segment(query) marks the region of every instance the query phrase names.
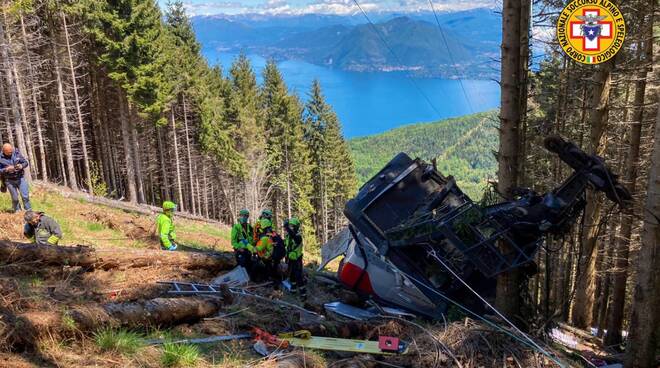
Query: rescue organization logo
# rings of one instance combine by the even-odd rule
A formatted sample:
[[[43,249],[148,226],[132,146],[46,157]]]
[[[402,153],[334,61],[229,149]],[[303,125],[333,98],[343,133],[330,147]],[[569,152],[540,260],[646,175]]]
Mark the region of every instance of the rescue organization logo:
[[[577,62],[594,65],[602,63],[614,57],[622,47],[625,38],[626,26],[622,13],[615,4],[607,0],[571,0],[562,11],[557,22],[557,36],[559,44],[567,55]]]

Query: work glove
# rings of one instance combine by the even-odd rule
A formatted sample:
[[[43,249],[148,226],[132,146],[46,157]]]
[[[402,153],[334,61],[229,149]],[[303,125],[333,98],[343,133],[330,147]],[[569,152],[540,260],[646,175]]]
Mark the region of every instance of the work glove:
[[[167,249],[170,251],[175,251],[178,247],[176,243],[172,242],[171,246]]]
[[[48,244],[53,245],[57,245],[60,239],[56,236],[55,235],[51,235],[47,240]]]
[[[288,258],[292,260],[298,259],[297,258],[297,253],[295,252],[289,252],[288,254]]]

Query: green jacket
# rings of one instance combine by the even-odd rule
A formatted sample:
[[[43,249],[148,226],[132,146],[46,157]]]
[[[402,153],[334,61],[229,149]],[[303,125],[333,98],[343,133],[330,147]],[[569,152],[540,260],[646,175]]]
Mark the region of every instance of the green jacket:
[[[175,226],[173,222],[172,218],[163,213],[158,216],[156,221],[157,225],[157,232],[160,239],[161,244],[164,248],[168,249],[172,247],[172,242],[176,240]]]
[[[32,239],[34,243],[42,245],[57,245],[63,235],[59,224],[52,218],[42,214],[40,221],[36,226],[26,223],[24,227],[24,235],[28,238]]]
[[[302,237],[299,232],[298,232],[291,236],[288,231],[284,241],[287,254],[287,258],[294,261],[302,257],[303,253],[303,241]]]
[[[252,237],[253,231],[252,226],[248,223],[244,229],[241,223],[237,223],[232,227],[231,234],[231,243],[234,250],[247,249],[251,252],[254,252],[253,235]]]

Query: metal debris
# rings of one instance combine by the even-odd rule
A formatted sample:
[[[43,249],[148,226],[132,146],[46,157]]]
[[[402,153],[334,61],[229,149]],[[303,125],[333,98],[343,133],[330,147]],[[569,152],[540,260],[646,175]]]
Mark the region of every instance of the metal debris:
[[[231,271],[223,275],[219,276],[212,280],[212,284],[216,284],[217,285],[221,284],[225,284],[230,287],[238,287],[246,285],[250,280],[249,276],[245,268],[238,266]]]
[[[166,343],[181,344],[196,344],[211,343],[223,341],[227,341],[252,338],[252,334],[248,333],[232,335],[219,336],[215,336],[203,338],[183,339],[178,340],[160,339],[156,339],[146,340],[143,342],[147,345],[161,345]]]

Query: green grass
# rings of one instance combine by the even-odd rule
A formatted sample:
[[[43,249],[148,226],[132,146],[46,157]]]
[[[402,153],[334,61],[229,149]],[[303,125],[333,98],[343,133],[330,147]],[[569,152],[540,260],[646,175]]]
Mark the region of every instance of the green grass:
[[[168,367],[191,367],[196,365],[200,358],[200,352],[197,346],[184,344],[177,344],[167,343],[163,345],[163,350],[161,360],[162,365]]]
[[[143,345],[142,337],[138,334],[124,329],[117,330],[109,329],[103,329],[94,333],[94,340],[98,347],[103,351],[112,351],[127,355],[135,354]]]
[[[189,225],[183,224],[177,225],[181,230],[191,232],[197,232],[206,234],[212,236],[214,236],[229,240],[230,239],[231,231],[229,228],[221,228],[217,226],[209,224],[191,224]]]
[[[90,222],[86,224],[87,231],[88,230],[93,232],[102,231],[106,229],[106,228],[103,224],[95,222]]]
[[[73,331],[77,329],[77,326],[75,320],[68,314],[64,314],[62,317],[62,326],[65,330],[69,331]]]
[[[131,225],[112,228],[100,221],[95,221],[89,213],[98,213],[103,217],[107,217],[120,224],[125,220],[127,224],[133,222],[151,232],[155,217],[142,215],[126,214],[123,210],[89,203],[81,199],[64,197],[55,191],[56,187],[39,185],[31,186],[31,202],[35,211],[42,211],[57,221],[60,225],[64,234],[61,245],[82,245],[98,247],[133,248],[148,248],[156,245],[157,241],[150,238],[132,239],[130,233]],[[220,224],[181,219],[176,222],[181,243],[185,245],[191,244],[195,248],[203,250],[229,250],[230,229]],[[0,194],[0,216],[4,222],[17,221],[20,226],[7,226],[8,232],[0,235],[9,239],[24,240],[22,234],[22,219],[20,215],[9,214],[11,206],[11,200],[9,194]]]

